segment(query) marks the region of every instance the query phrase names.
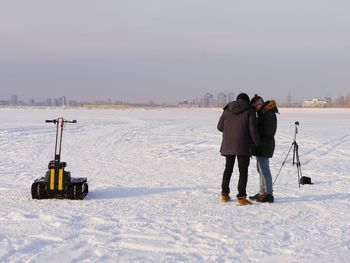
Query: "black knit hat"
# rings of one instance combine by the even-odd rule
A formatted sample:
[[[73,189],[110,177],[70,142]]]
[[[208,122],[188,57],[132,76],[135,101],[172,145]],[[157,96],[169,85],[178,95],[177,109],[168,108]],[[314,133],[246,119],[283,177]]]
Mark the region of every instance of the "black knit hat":
[[[236,100],[242,99],[248,102],[250,102],[250,100],[249,96],[245,93],[241,93],[237,96]]]
[[[258,96],[260,95],[255,94],[255,96],[251,99],[250,103],[253,104],[259,100],[260,99],[263,101],[262,97]]]

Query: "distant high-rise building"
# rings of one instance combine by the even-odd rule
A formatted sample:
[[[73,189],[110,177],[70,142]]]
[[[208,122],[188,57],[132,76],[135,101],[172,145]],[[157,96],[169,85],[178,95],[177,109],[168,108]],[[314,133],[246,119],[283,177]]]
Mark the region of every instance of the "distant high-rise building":
[[[52,99],[51,98],[47,98],[46,101],[46,105],[48,106],[52,106]]]
[[[202,96],[201,101],[201,107],[211,107],[215,105],[213,105],[214,103],[214,98],[212,94],[210,93],[206,93],[206,94]]]
[[[228,95],[228,102],[234,101],[235,99],[235,94],[233,92],[229,92]]]
[[[60,102],[59,99],[54,99],[54,101],[53,105],[56,106],[60,106]]]
[[[35,106],[35,101],[32,97],[29,101],[29,105],[33,106],[34,104]]]
[[[218,106],[221,107],[225,106],[227,103],[227,96],[226,94],[221,92],[221,93],[218,94],[217,99]]]
[[[67,106],[67,100],[66,96],[62,96],[60,99],[60,106]]]
[[[18,105],[18,96],[16,95],[12,95],[11,100],[11,105]]]

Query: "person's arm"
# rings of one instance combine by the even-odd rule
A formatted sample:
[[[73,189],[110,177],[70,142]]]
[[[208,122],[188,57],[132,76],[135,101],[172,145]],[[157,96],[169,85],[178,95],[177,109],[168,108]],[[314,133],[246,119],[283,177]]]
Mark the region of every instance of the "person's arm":
[[[250,136],[255,146],[261,145],[260,144],[260,138],[258,130],[257,119],[255,113],[255,112],[251,114],[249,114],[249,128]]]
[[[270,114],[264,118],[263,127],[264,128],[260,131],[261,137],[265,138],[269,138],[275,136],[276,131],[277,127],[277,118],[275,113],[268,113],[266,114]]]
[[[224,130],[224,113],[226,112],[223,112],[221,116],[217,125],[217,129],[221,132],[225,131]]]
[[[277,118],[275,113],[269,113],[269,116],[266,116],[269,118],[265,118],[264,123],[264,137],[265,137],[269,138],[274,136],[276,132],[277,126]]]

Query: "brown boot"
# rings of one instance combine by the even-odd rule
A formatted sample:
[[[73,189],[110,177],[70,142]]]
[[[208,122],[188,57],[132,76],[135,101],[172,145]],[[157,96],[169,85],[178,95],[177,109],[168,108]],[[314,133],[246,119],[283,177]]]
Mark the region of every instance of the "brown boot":
[[[261,199],[265,197],[264,196],[268,195],[267,194],[266,192],[261,192],[257,193],[257,194],[253,196],[249,196],[249,199],[253,201],[261,202]]]
[[[231,201],[230,200],[230,196],[228,195],[221,194],[220,199],[221,202],[224,203]]]
[[[253,203],[251,201],[247,200],[245,196],[243,197],[237,197],[236,204],[237,206],[241,206],[250,205]]]

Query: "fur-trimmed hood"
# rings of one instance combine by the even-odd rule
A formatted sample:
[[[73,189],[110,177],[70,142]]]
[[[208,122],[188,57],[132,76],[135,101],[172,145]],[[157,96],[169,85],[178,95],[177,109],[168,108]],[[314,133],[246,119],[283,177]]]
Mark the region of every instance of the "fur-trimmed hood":
[[[260,113],[264,114],[265,113],[269,111],[274,111],[275,113],[279,113],[276,102],[274,101],[276,100],[270,100],[265,102],[263,107],[260,111]]]

